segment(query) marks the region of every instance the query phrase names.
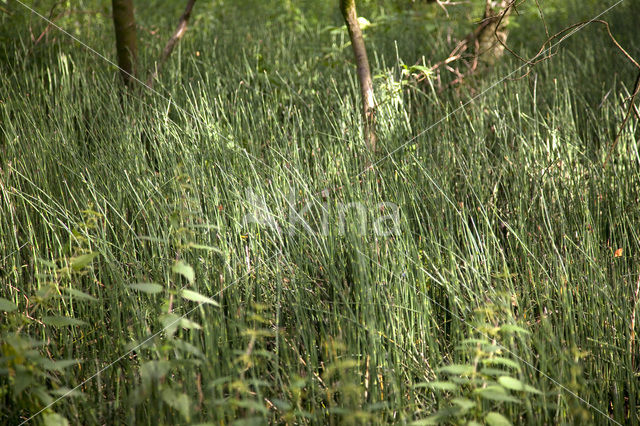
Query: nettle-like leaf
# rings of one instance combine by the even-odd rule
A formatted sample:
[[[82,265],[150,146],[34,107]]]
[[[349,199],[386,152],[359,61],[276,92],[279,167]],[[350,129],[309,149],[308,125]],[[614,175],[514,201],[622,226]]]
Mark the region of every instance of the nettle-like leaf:
[[[42,318],[42,322],[47,325],[55,327],[80,326],[88,325],[86,322],[71,317],[65,316],[55,315],[57,316],[46,316]]]
[[[218,302],[197,292],[190,290],[185,289],[180,292],[180,296],[185,299],[191,301],[198,303],[203,303],[210,304],[214,306],[220,306]]]
[[[509,376],[503,376],[498,378],[498,383],[504,387],[504,388],[512,390],[517,391],[527,392],[540,394],[541,392],[532,386],[528,385],[517,379]]]
[[[17,309],[18,307],[17,305],[9,300],[2,298],[0,298],[0,311],[9,312],[11,312]]]
[[[170,388],[166,388],[162,390],[161,397],[163,401],[172,408],[179,412],[185,420],[186,422],[190,422],[191,418],[191,400],[188,395]]]
[[[79,271],[83,269],[89,265],[99,254],[98,252],[92,252],[90,253],[84,254],[70,259],[70,263],[71,267],[74,271]]]
[[[170,362],[165,360],[156,360],[152,361],[147,361],[141,365],[139,370],[141,379],[145,385],[149,385],[152,381],[161,379],[165,377],[170,370],[172,366]]]
[[[469,375],[473,373],[475,369],[473,365],[463,364],[452,364],[447,366],[441,367],[437,369],[437,372],[448,374],[459,375]]]
[[[176,274],[183,276],[189,283],[193,283],[195,279],[195,274],[194,270],[191,266],[186,263],[182,261],[176,261],[171,270]]]
[[[182,317],[172,313],[163,314],[160,318],[160,321],[168,337],[173,337],[176,332],[179,328],[188,329],[196,329],[198,330],[202,328],[200,325],[184,317]]]
[[[512,423],[505,417],[499,413],[495,412],[490,412],[485,416],[485,420],[488,426],[511,426]]]
[[[62,289],[62,291],[66,292],[67,294],[77,300],[94,302],[99,300],[93,296],[83,292],[77,289],[67,287]]]
[[[137,283],[135,284],[131,284],[127,286],[128,288],[145,293],[150,294],[156,294],[161,292],[165,289],[162,285],[155,283]]]

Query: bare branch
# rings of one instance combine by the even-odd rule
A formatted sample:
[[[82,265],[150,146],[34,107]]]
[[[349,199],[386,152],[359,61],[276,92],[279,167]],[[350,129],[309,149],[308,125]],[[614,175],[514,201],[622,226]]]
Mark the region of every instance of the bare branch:
[[[185,10],[179,20],[178,26],[164,48],[160,59],[156,65],[154,70],[149,77],[147,81],[147,86],[151,88],[153,86],[153,82],[156,80],[161,69],[168,59],[177,44],[186,32],[189,19],[190,19],[191,13],[196,0],[188,0]]]

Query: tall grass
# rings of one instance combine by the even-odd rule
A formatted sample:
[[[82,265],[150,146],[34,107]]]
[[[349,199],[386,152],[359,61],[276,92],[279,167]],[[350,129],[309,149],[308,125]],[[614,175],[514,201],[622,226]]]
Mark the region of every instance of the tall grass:
[[[583,30],[525,79],[505,81],[461,109],[457,107],[519,65],[510,60],[458,90],[437,94],[427,85],[417,87],[403,79],[401,63],[414,64],[423,53],[440,58],[448,52],[445,27],[419,32],[433,8],[383,16],[367,33],[380,103],[380,154],[369,172],[355,104],[357,89],[343,31],[325,27],[339,24],[337,12],[323,5],[251,2],[251,7],[203,5],[157,87],[162,96],[142,90],[124,95],[115,69],[53,30],[48,40],[33,47],[25,29],[26,12],[2,18],[23,37],[3,44],[0,158],[0,256],[2,352],[0,356],[0,414],[16,425],[54,403],[32,421],[53,421],[61,416],[73,423],[333,423],[414,422],[447,408],[456,394],[476,404],[463,418],[490,422],[484,415],[494,410],[515,423],[618,423],[639,424],[638,373],[640,325],[630,323],[638,309],[640,161],[636,118],[629,121],[607,169],[601,165],[624,113],[621,102],[631,89],[633,74],[598,31]],[[541,392],[508,391],[515,401],[486,398],[472,389],[496,385],[496,379],[478,370],[458,376],[442,366],[467,365],[494,357],[512,360],[502,371]],[[109,19],[104,10],[97,16],[64,18],[83,40],[100,52],[113,52]],[[175,13],[165,8],[139,11],[142,44],[150,58],[164,40],[144,31],[156,25],[168,34]],[[400,207],[399,233],[383,237],[373,231],[383,201]],[[272,215],[278,227],[245,222],[257,199]],[[340,228],[340,205],[355,202],[367,206],[367,232],[362,233],[356,210],[350,209]],[[615,28],[628,28],[636,5],[626,4],[608,15]],[[560,27],[587,11],[571,7],[551,24]],[[305,206],[311,233],[293,219]],[[435,381],[459,384],[459,391],[437,389]],[[400,33],[394,16],[405,17],[406,31]],[[526,29],[536,16],[525,15],[518,22]],[[516,46],[533,51],[536,46],[523,40]],[[601,7],[588,3],[593,16]],[[621,37],[637,42],[630,31]]]

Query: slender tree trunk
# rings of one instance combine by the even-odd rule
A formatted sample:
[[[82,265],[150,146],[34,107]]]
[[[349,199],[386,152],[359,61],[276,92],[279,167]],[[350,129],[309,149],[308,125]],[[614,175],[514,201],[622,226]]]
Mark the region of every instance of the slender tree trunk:
[[[375,151],[376,147],[375,114],[375,102],[371,74],[366,49],[357,16],[355,0],[340,0],[340,8],[348,29],[357,67],[357,73],[361,91],[362,107],[362,113],[364,125],[364,135],[366,144],[371,151]]]
[[[136,73],[136,66],[138,50],[137,45],[136,26],[134,14],[133,0],[112,0],[112,9],[115,32],[118,63],[124,83],[129,87],[133,85]]]
[[[504,16],[500,16],[511,2],[508,0],[486,0],[485,9],[483,20],[477,32],[477,57],[479,62],[488,65],[492,65],[503,56],[505,50],[504,45],[507,39],[508,33],[507,27],[511,8],[507,9]]]
[[[176,29],[164,48],[160,59],[154,70],[147,81],[147,86],[152,87],[154,81],[157,77],[160,70],[171,54],[173,50],[184,34],[185,34],[192,10],[196,0],[188,0],[185,10],[180,18],[178,25]]]

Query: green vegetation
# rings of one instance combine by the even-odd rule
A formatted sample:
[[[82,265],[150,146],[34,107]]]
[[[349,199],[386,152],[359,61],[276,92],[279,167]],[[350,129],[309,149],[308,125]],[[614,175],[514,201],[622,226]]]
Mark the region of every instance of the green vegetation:
[[[637,71],[612,46],[601,27],[589,26],[561,44],[553,58],[536,66],[526,78],[496,82],[522,65],[507,54],[499,65],[439,94],[436,80],[417,83],[413,75],[449,54],[448,31],[462,38],[479,14],[462,5],[444,10],[425,2],[362,1],[357,8],[372,24],[364,30],[376,90],[378,153],[369,156],[362,136],[358,82],[337,1],[219,1],[197,3],[186,33],[153,88],[124,91],[117,69],[52,27],[39,43],[33,43],[47,24],[12,1],[11,14],[0,11],[0,417],[4,424],[36,423],[59,424],[264,424],[450,423],[455,424],[596,424],[640,422],[640,306],[637,289],[640,271],[640,162],[637,115],[629,120],[606,168],[602,165],[622,120]],[[112,61],[116,55],[108,2],[79,1],[55,22]],[[181,2],[159,2],[137,9],[140,63],[148,68],[162,48],[185,4]],[[533,54],[546,36],[536,10],[528,1],[511,21],[510,43],[522,54]],[[605,15],[620,43],[640,58],[639,3],[628,0]],[[552,32],[599,13],[609,6],[597,1],[551,2],[544,9]],[[382,202],[399,205],[399,233],[383,236],[370,225],[384,216]],[[367,207],[366,233],[352,208],[338,227],[338,206],[356,202]],[[277,226],[246,223],[258,197]],[[292,211],[303,213],[313,232],[292,221]],[[31,1],[46,16],[48,7]]]

